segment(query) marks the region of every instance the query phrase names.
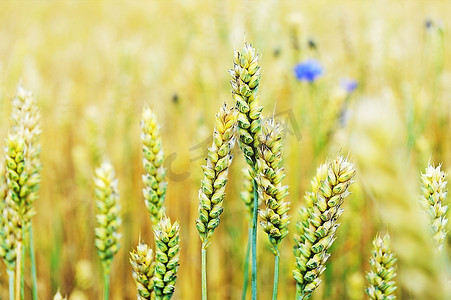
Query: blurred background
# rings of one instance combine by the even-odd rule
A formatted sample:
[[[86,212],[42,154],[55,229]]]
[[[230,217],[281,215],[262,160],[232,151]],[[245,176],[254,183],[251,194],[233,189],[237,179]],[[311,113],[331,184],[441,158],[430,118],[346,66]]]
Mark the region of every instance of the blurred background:
[[[146,102],[156,114],[160,123],[169,185],[166,200],[168,216],[181,222],[182,255],[174,299],[200,299],[200,241],[195,225],[201,172],[214,123],[214,115],[224,101],[232,105],[228,69],[232,67],[234,49],[241,49],[245,41],[251,43],[261,55],[262,76],[260,90],[264,116],[275,115],[285,128],[284,147],[285,182],[289,184],[292,220],[288,237],[282,242],[279,299],[294,299],[295,285],[291,271],[294,265],[292,250],[298,212],[317,166],[329,157],[348,154],[357,165],[358,173],[351,195],[344,204],[345,211],[320,289],[314,293],[313,299],[363,299],[372,240],[377,231],[390,232],[394,249],[399,258],[396,295],[402,299],[444,299],[444,263],[434,252],[418,205],[419,175],[430,161],[451,171],[451,79],[450,24],[451,6],[445,1],[255,1],[181,2],[36,1],[0,2],[0,140],[4,140],[9,125],[10,103],[19,82],[34,93],[42,114],[42,179],[40,197],[35,203],[37,214],[33,219],[40,299],[50,299],[58,288],[72,300],[98,299],[102,296],[101,267],[94,245],[95,211],[92,172],[105,157],[112,162],[118,174],[123,218],[121,249],[113,261],[111,299],[136,299],[136,290],[128,260],[131,249],[137,245],[139,237],[153,245],[153,234],[142,196],[142,156],[139,125],[143,106]],[[243,189],[241,169],[246,165],[237,148],[230,175],[224,211],[208,252],[209,299],[240,299],[248,221],[239,193]],[[259,227],[258,279],[260,299],[270,299],[273,267],[273,257],[267,237]],[[307,60],[318,63],[322,74],[313,80],[302,80],[294,71],[295,66]],[[2,262],[0,269],[0,297],[7,298],[7,276]],[[27,294],[31,282],[27,279]]]

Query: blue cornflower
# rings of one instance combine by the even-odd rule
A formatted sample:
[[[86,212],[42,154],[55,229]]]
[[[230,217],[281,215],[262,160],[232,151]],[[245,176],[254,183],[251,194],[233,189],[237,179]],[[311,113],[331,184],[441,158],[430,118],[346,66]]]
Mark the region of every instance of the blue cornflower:
[[[297,80],[302,81],[314,82],[319,76],[323,75],[323,69],[319,62],[317,60],[313,59],[309,59],[307,60],[297,64],[294,68],[294,70],[295,76]]]
[[[342,79],[340,82],[341,87],[349,94],[356,90],[358,86],[358,82],[356,80],[352,79]]]

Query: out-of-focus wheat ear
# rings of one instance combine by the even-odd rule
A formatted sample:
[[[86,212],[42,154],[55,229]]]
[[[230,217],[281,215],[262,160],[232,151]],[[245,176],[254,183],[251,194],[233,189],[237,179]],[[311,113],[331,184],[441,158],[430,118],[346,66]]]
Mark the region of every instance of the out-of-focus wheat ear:
[[[11,115],[12,123],[11,132],[15,134],[20,134],[24,139],[27,149],[26,165],[25,166],[28,175],[27,184],[28,195],[25,198],[27,205],[32,206],[33,202],[38,198],[38,194],[40,181],[40,172],[42,167],[40,157],[41,147],[39,141],[39,137],[41,132],[40,121],[40,113],[35,98],[31,92],[19,85],[15,96],[12,100],[12,110]],[[33,232],[31,224],[31,215],[25,215],[23,220],[25,230],[28,234],[29,240],[28,244],[31,263],[32,283],[32,294],[33,300],[38,300],[38,295],[37,278],[33,238]],[[22,294],[24,293],[22,288]]]
[[[163,165],[164,156],[159,128],[155,114],[151,111],[149,107],[145,106],[142,114],[141,125],[141,138],[143,145],[143,162],[145,173],[142,177],[145,187],[143,191],[146,206],[153,224],[156,225],[164,213],[164,203],[167,186],[167,182],[165,176],[166,171]]]
[[[27,158],[26,171],[29,177],[28,182],[27,180],[28,192],[27,201],[32,204],[38,197],[37,192],[38,194],[40,179],[40,171],[42,167],[40,159],[41,147],[39,142],[39,138],[41,133],[40,118],[40,113],[34,96],[31,91],[27,90],[20,85],[19,85],[15,96],[12,100],[12,110],[11,114],[12,124],[11,132],[13,133],[22,135],[27,148]]]
[[[96,205],[97,209],[96,214],[97,226],[95,230],[96,239],[95,242],[96,247],[106,273],[110,273],[110,267],[112,259],[119,249],[119,242],[121,235],[118,230],[121,223],[119,199],[118,184],[112,165],[105,161],[100,167],[96,169],[94,181],[95,187]]]
[[[340,156],[333,160],[328,160],[325,165],[320,166],[315,177],[312,181],[312,192],[306,194],[308,206],[301,209],[301,221],[298,225],[298,234],[295,239],[296,243],[294,248],[294,252],[296,263],[293,273],[297,286],[298,299],[309,299],[313,291],[318,287],[321,282],[320,276],[326,269],[325,264],[330,256],[328,251],[335,240],[336,231],[339,225],[337,222],[343,211],[341,207],[344,199],[350,194],[349,187],[353,182],[353,178],[356,172],[353,163],[343,156]]]
[[[17,240],[21,238],[17,235],[19,235],[19,219],[17,213],[12,209],[8,203],[12,200],[6,198],[6,202],[2,208],[1,214],[0,235],[0,252],[8,271],[14,273],[15,269],[16,259],[16,248]]]
[[[146,244],[140,243],[134,251],[130,253],[130,262],[132,267],[133,275],[134,280],[137,286],[137,296],[138,300],[148,300],[155,299],[154,284],[153,278],[155,269],[155,264],[154,262],[152,249]]]
[[[9,134],[6,140],[5,152],[6,174],[6,179],[8,190],[6,199],[12,200],[6,202],[12,209],[18,218],[18,229],[20,232],[20,236],[22,236],[22,229],[33,213],[31,203],[26,200],[29,193],[28,182],[29,177],[27,172],[26,163],[27,148],[22,135],[16,134]]]
[[[248,165],[247,167],[242,169],[242,173],[244,178],[243,180],[243,184],[244,190],[240,192],[240,197],[244,203],[246,208],[246,215],[251,225],[252,220],[253,206],[253,200],[254,195],[253,182],[254,178],[250,175],[254,173],[253,172],[252,170]],[[261,203],[261,199],[259,197],[259,205],[258,203],[259,207]]]
[[[376,300],[381,299],[391,300],[397,298],[392,294],[397,288],[393,280],[396,275],[395,271],[396,267],[396,259],[391,249],[391,244],[389,235],[387,234],[382,237],[378,234],[374,240],[372,254],[370,260],[371,271],[367,273],[367,279],[370,284],[366,291],[370,299]]]
[[[448,205],[446,205],[447,191],[447,173],[441,170],[441,165],[435,166],[430,165],[426,168],[425,173],[421,173],[421,189],[422,193],[420,198],[420,202],[424,210],[426,211],[429,218],[430,226],[433,236],[433,240],[440,252],[443,248],[443,244],[447,234],[446,227],[448,220],[446,215],[448,210]]]
[[[201,183],[201,187],[199,191],[199,216],[196,221],[196,225],[202,242],[202,247],[206,249],[209,245],[209,241],[220,221],[220,216],[223,211],[223,201],[225,197],[225,190],[228,179],[228,171],[233,159],[233,151],[236,139],[236,123],[237,113],[236,109],[230,109],[224,104],[216,116],[216,125],[213,134],[213,140],[212,145],[208,149],[207,163],[203,167],[204,177]]]
[[[23,250],[23,241],[24,231],[33,213],[33,208],[27,196],[29,195],[29,191],[27,183],[29,179],[26,166],[27,148],[22,134],[18,133],[9,133],[6,140],[5,151],[6,174],[6,178],[8,189],[7,204],[11,209],[10,213],[13,215],[12,220],[15,220],[12,223],[15,228],[11,226],[12,232],[14,232],[16,239],[15,243],[16,259],[15,284],[15,290],[14,295],[17,300],[24,295],[24,277],[22,264],[24,259]]]
[[[154,233],[156,245],[155,267],[154,276],[154,287],[155,295],[157,300],[170,300],[174,294],[178,268],[179,267],[180,247],[180,227],[178,222],[176,220],[172,225],[170,218],[163,215],[158,224],[154,228]]]
[[[94,179],[96,202],[96,217],[97,225],[95,229],[95,245],[103,267],[104,279],[104,299],[108,299],[109,295],[109,276],[111,268],[111,264],[114,256],[119,250],[119,241],[121,236],[118,230],[121,224],[120,209],[119,201],[118,184],[113,167],[109,162],[104,162],[100,167],[95,170],[95,175]]]
[[[6,181],[6,168],[5,163],[2,159],[0,166],[0,254],[6,266],[9,283],[9,299],[14,299],[14,280],[16,264],[17,250],[16,252],[17,240],[21,238],[19,229],[19,219],[17,214],[11,207],[10,201],[12,201],[8,193],[8,187]]]

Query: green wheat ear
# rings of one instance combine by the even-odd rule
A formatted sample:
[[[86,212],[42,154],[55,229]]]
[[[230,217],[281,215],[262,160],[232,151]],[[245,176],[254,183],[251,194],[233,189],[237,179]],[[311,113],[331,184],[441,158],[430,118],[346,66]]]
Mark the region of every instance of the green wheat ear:
[[[446,215],[449,207],[445,205],[447,194],[447,173],[441,170],[441,165],[435,166],[430,165],[426,168],[425,173],[421,173],[421,186],[422,194],[420,200],[420,202],[423,208],[427,213],[429,218],[430,226],[433,236],[433,240],[440,251],[443,247],[443,244],[447,234],[446,227],[448,220]]]
[[[6,201],[18,218],[18,229],[20,232],[20,236],[22,236],[22,231],[27,222],[34,213],[32,204],[27,197],[29,194],[29,188],[27,184],[29,177],[26,166],[27,149],[25,141],[22,135],[16,134],[9,134],[6,140],[5,154],[6,172],[6,177],[8,189],[7,199],[12,201]]]
[[[382,237],[378,234],[374,240],[372,254],[370,261],[371,271],[367,273],[367,279],[371,285],[365,290],[370,299],[379,300],[379,299],[388,300],[396,299],[395,295],[391,295],[397,288],[393,280],[396,275],[395,270],[396,259],[391,250],[390,236],[387,234]]]
[[[225,197],[225,191],[228,178],[228,171],[233,159],[232,152],[235,146],[236,136],[236,125],[237,111],[234,109],[230,109],[224,104],[216,116],[215,128],[213,132],[213,141],[211,147],[208,148],[208,155],[206,165],[202,166],[204,175],[199,192],[199,216],[196,221],[196,225],[202,242],[202,247],[206,249],[209,245],[209,241],[220,221],[220,216],[223,211],[223,201]]]
[[[130,262],[132,267],[134,280],[137,286],[137,296],[138,300],[151,300],[155,299],[154,284],[153,278],[155,269],[155,264],[153,260],[153,253],[151,248],[146,244],[140,243],[134,251],[130,253]]]
[[[40,181],[40,173],[42,166],[40,159],[41,147],[39,142],[39,138],[41,133],[40,120],[40,113],[35,100],[31,91],[26,90],[19,84],[15,97],[12,100],[12,110],[11,114],[12,124],[12,132],[21,135],[24,139],[27,148],[26,159],[26,171],[28,175],[27,184],[28,193],[27,191],[26,201],[29,203],[30,207],[38,197],[38,193]],[[25,223],[30,221],[31,216],[26,216]]]
[[[119,249],[119,241],[121,236],[118,230],[121,223],[118,187],[118,182],[115,176],[115,173],[111,164],[105,161],[100,167],[96,169],[94,181],[95,187],[96,204],[97,210],[96,214],[97,226],[95,229],[95,236],[96,234],[95,244],[99,257],[100,257],[105,274],[109,274],[113,258]]]
[[[296,259],[296,264],[293,272],[294,278],[297,283],[297,293],[300,299],[309,299],[313,291],[318,287],[321,282],[320,276],[326,269],[325,265],[330,255],[328,251],[335,240],[336,231],[339,225],[337,221],[343,212],[342,205],[344,200],[350,193],[348,190],[353,181],[355,170],[354,164],[342,156],[340,156],[333,160],[329,160],[318,168],[316,176],[312,179],[312,192],[306,193],[306,197],[307,207],[300,209],[301,221],[297,224],[298,234],[295,238],[294,254]]]
[[[9,272],[15,272],[16,254],[16,240],[21,238],[17,236],[19,233],[17,229],[19,225],[18,215],[12,210],[10,202],[12,201],[10,197],[8,197],[8,189],[6,181],[6,173],[5,163],[0,164],[0,237],[0,256],[2,257]]]
[[[156,298],[158,300],[167,300],[171,299],[175,290],[175,286],[177,278],[177,273],[179,265],[180,249],[180,227],[178,222],[176,220],[172,225],[170,218],[163,215],[158,224],[154,228],[154,233],[156,245],[155,267],[154,276],[154,287]]]
[[[243,152],[246,160],[250,167],[254,170],[258,156],[257,152],[258,144],[258,138],[261,128],[261,114],[263,107],[258,105],[258,88],[261,75],[259,60],[260,57],[254,48],[249,44],[245,44],[242,51],[235,51],[233,68],[229,72],[231,76],[231,84],[233,97],[236,102],[236,106],[238,110],[238,129],[239,145]]]
[[[164,203],[167,186],[167,182],[165,176],[166,171],[163,166],[164,154],[162,147],[161,137],[159,133],[159,127],[154,113],[147,106],[143,109],[141,124],[141,138],[143,145],[143,163],[145,174],[141,177],[145,186],[143,193],[145,200],[145,204],[150,215],[151,220],[154,225],[156,225],[164,213]]]

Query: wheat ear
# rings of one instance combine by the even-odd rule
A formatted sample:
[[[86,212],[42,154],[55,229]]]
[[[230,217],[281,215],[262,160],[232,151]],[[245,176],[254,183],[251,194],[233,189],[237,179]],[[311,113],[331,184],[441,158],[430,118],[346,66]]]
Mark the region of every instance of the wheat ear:
[[[141,138],[143,145],[143,163],[145,174],[141,177],[145,186],[143,192],[146,206],[153,224],[156,225],[164,212],[163,202],[164,203],[167,184],[165,177],[166,170],[163,166],[164,154],[162,148],[161,137],[159,133],[159,127],[154,113],[146,106],[143,111],[142,115],[141,126],[142,131]]]
[[[216,116],[215,123],[216,125],[213,134],[213,139],[212,146],[208,148],[207,164],[203,166],[204,177],[201,183],[201,187],[199,191],[199,216],[196,221],[196,225],[202,242],[202,247],[206,249],[209,245],[209,241],[220,221],[220,216],[223,210],[223,202],[225,195],[225,190],[228,179],[228,171],[233,158],[232,152],[235,145],[236,137],[236,118],[237,114],[235,109],[230,109],[224,104]]]
[[[261,75],[259,63],[260,56],[250,44],[245,44],[244,48],[240,51],[235,51],[234,62],[234,66],[229,72],[231,76],[231,84],[233,97],[236,102],[236,106],[238,110],[238,128],[239,144],[245,156],[247,162],[254,170],[258,156],[257,152],[258,144],[258,138],[261,128],[261,114],[263,107],[258,105],[258,88]]]
[[[153,260],[153,253],[151,248],[146,244],[140,242],[135,251],[130,252],[130,262],[132,267],[134,280],[137,286],[137,296],[138,300],[155,300],[154,284],[153,277],[155,269],[155,264]]]
[[[277,300],[279,263],[280,256],[279,251],[279,246],[282,240],[288,233],[289,215],[290,203],[283,200],[288,194],[288,185],[283,186],[282,181],[285,176],[283,167],[281,167],[282,157],[282,146],[281,142],[282,136],[282,129],[279,123],[277,123],[271,118],[266,121],[262,127],[262,131],[259,137],[259,146],[258,150],[259,158],[257,162],[258,169],[256,179],[259,197],[265,204],[265,208],[259,212],[262,220],[260,223],[263,229],[268,235],[270,241],[273,247],[272,250],[275,256],[275,264],[273,294],[272,300]]]
[[[119,199],[118,184],[113,167],[110,163],[104,162],[100,167],[95,170],[95,175],[94,179],[96,202],[96,216],[97,226],[95,229],[95,245],[102,264],[104,277],[104,299],[109,299],[109,279],[112,261],[114,256],[119,251],[119,241],[121,236],[118,230],[121,223]]]
[[[202,256],[202,299],[207,299],[206,254],[207,247],[209,246],[211,238],[220,221],[220,216],[223,211],[223,201],[225,197],[225,191],[228,178],[228,171],[233,159],[232,152],[234,148],[236,139],[236,127],[237,111],[234,109],[230,109],[224,104],[216,115],[212,146],[208,148],[207,164],[203,166],[204,177],[201,183],[201,187],[199,191],[199,216],[196,220],[196,225],[202,244],[201,254]]]
[[[180,227],[178,222],[176,220],[172,225],[170,218],[163,215],[158,224],[154,228],[154,233],[156,245],[155,267],[154,276],[154,287],[156,298],[158,300],[168,300],[172,298],[175,288],[179,263],[180,249]]]
[[[239,145],[244,154],[246,161],[250,167],[251,177],[255,179],[256,165],[258,157],[258,136],[261,130],[261,114],[263,107],[259,106],[258,101],[258,90],[261,74],[259,62],[260,57],[254,48],[250,44],[246,44],[241,51],[235,51],[233,68],[229,72],[231,76],[231,81],[232,94],[235,101],[238,112],[238,129]],[[250,241],[251,241],[252,266],[251,287],[253,300],[257,298],[257,248],[256,244],[257,238],[258,195],[255,180],[252,180],[253,189],[252,212],[252,228]],[[247,272],[244,279],[243,296],[244,298],[247,287]],[[248,257],[246,257],[245,265],[248,265]]]
[[[293,273],[295,279],[297,283],[297,289],[298,299],[309,299],[312,293],[318,286],[321,282],[320,276],[325,271],[325,264],[331,254],[327,252],[335,240],[335,234],[339,225],[337,221],[343,211],[341,206],[345,197],[349,195],[348,189],[355,174],[354,164],[342,156],[338,156],[334,161],[328,161],[317,169],[317,173],[312,182],[312,192],[306,194],[307,206],[300,211],[301,217],[301,221],[297,225],[299,235],[295,239],[296,243],[294,249],[294,253],[296,260],[296,264]]]
[[[16,250],[17,240],[22,238],[19,236],[20,232],[18,231],[19,225],[19,221],[17,213],[11,208],[11,199],[8,195],[8,188],[6,180],[6,169],[4,161],[0,166],[0,211],[1,209],[0,218],[0,254],[6,266],[9,282],[9,299],[14,300],[14,279],[17,253]]]
[[[420,200],[420,202],[423,208],[427,213],[429,217],[430,225],[433,235],[433,240],[440,251],[442,250],[444,241],[447,234],[446,227],[448,220],[446,215],[449,207],[446,205],[447,189],[447,173],[441,170],[441,165],[435,166],[430,165],[426,168],[425,173],[421,173],[421,186],[422,194]]]
[[[278,252],[279,245],[282,240],[288,233],[289,216],[288,212],[290,208],[290,203],[283,200],[288,194],[288,185],[283,186],[282,181],[285,176],[283,167],[281,167],[282,157],[282,147],[281,143],[282,135],[282,129],[279,123],[275,123],[273,119],[267,120],[262,128],[262,132],[260,136],[259,153],[257,182],[259,195],[266,208],[260,211],[260,215],[262,220],[260,223],[267,234],[273,247],[274,253]]]
[[[13,218],[18,221],[14,226],[18,226],[12,230],[16,233],[16,257],[15,300],[23,298],[23,274],[22,269],[23,257],[22,253],[23,239],[25,226],[33,213],[32,206],[27,196],[29,195],[29,190],[27,184],[29,178],[27,173],[26,162],[27,148],[23,136],[17,133],[10,133],[6,139],[5,154],[5,158],[7,173],[8,199],[7,203],[11,208],[11,213],[16,216]]]
[[[396,259],[391,250],[390,236],[387,234],[382,237],[378,234],[373,242],[373,248],[370,260],[371,271],[367,273],[367,279],[370,284],[366,291],[370,299],[377,300],[381,299],[388,300],[396,299],[395,295],[391,295],[397,288],[393,280],[396,275],[395,270]]]
[[[39,141],[39,137],[41,132],[40,121],[40,113],[33,95],[31,91],[27,90],[18,84],[16,95],[12,100],[12,114],[11,112],[12,125],[11,132],[22,135],[24,139],[27,149],[27,162],[25,166],[28,177],[27,182],[28,194],[25,199],[30,207],[33,203],[38,197],[38,193],[40,180],[41,163],[40,158],[41,147]],[[23,239],[25,239],[25,233],[28,232],[28,244],[31,263],[32,285],[32,294],[33,300],[38,300],[38,293],[36,267],[33,238],[33,233],[31,221],[32,214],[25,215],[23,220],[24,224],[24,235]],[[22,276],[21,283],[21,295],[24,296],[24,280]]]

